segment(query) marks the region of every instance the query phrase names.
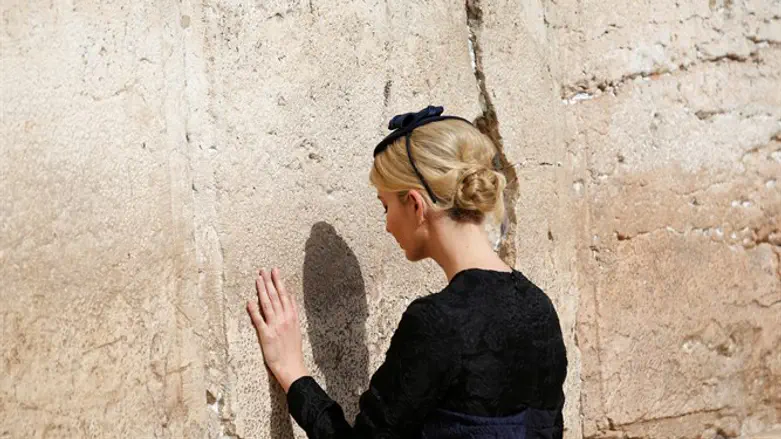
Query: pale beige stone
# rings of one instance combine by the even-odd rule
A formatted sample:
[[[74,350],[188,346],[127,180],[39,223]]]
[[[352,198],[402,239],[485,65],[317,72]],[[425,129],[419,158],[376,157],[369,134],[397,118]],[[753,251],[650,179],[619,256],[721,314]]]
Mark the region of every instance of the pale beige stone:
[[[171,37],[161,22],[179,23],[179,12],[174,4],[139,3],[133,6],[31,2],[4,2],[1,9],[4,25],[0,40],[2,51],[2,146],[0,150],[0,266],[2,313],[2,372],[0,378],[0,436],[18,438],[49,437],[194,437],[205,425],[201,406],[189,403],[204,396],[200,348],[192,316],[182,311],[183,304],[193,300],[194,273],[191,210],[182,101],[176,96],[183,90],[185,73],[180,64],[168,59],[172,52],[181,52],[181,41]]]
[[[588,437],[628,436],[661,438],[704,437],[708,427],[727,438],[762,430],[778,423],[781,389],[777,368],[779,347],[777,303],[781,303],[780,249],[772,239],[780,228],[781,196],[774,183],[781,173],[781,162],[778,158],[781,109],[777,68],[781,53],[774,47],[758,52],[759,64],[725,61],[649,81],[626,84],[614,93],[574,104],[571,111],[580,128],[573,141],[585,154],[581,195],[586,201],[587,220],[582,229],[580,260],[582,291],[578,335],[583,357],[583,432]],[[701,109],[731,107],[711,113]]]
[[[289,418],[281,391],[267,372],[244,306],[252,296],[256,269],[280,265],[302,312],[307,366],[353,417],[358,396],[379,364],[403,310],[412,299],[442,288],[446,279],[432,261],[411,265],[385,233],[381,207],[367,181],[373,145],[387,133],[384,126],[393,114],[441,103],[449,113],[475,119],[501,138],[499,162],[508,169],[509,235],[500,244],[501,254],[549,293],[559,312],[570,358],[565,414],[566,438],[775,438],[781,421],[781,262],[781,27],[778,1],[553,1],[443,0],[401,3],[290,1],[256,2],[12,2],[2,3],[0,83],[0,251],[2,355],[0,382],[0,437],[305,437]]]

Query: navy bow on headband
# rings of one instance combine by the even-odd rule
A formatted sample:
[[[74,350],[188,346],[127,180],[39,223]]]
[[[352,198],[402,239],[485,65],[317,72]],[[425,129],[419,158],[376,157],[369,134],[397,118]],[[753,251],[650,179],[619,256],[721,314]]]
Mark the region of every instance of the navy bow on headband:
[[[441,116],[445,109],[440,106],[429,106],[424,109],[416,113],[407,113],[394,116],[389,122],[388,129],[394,130],[377,145],[374,150],[374,157],[386,150],[394,141],[404,136],[406,139],[406,148],[407,154],[413,169],[432,200],[433,204],[438,201],[434,194],[417,168],[411,154],[410,137],[414,129],[421,126],[432,122],[449,119],[456,119],[471,124],[468,120],[455,116]]]

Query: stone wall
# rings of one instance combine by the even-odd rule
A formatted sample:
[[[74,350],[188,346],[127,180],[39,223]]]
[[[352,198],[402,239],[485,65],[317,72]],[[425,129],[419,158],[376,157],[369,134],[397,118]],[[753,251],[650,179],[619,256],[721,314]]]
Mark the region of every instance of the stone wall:
[[[1,5],[0,277],[2,373],[0,377],[0,437],[187,437],[282,438],[305,437],[288,418],[281,391],[267,372],[243,304],[253,294],[253,274],[258,267],[281,266],[303,312],[306,360],[312,371],[353,417],[358,396],[382,358],[402,311],[412,299],[443,287],[445,279],[433,262],[409,264],[384,231],[382,210],[367,180],[372,151],[391,115],[435,104],[476,121],[498,143],[498,164],[508,173],[508,232],[499,253],[550,293],[560,313],[570,357],[566,414],[566,438],[699,438],[773,436],[781,424],[781,82],[781,2],[775,0],[581,1],[416,0],[408,2],[281,0],[251,3],[237,0],[106,2],[9,1]]]
[[[746,437],[781,424],[781,188],[781,1],[708,1],[660,2],[615,1],[602,3],[564,2],[546,10],[559,79],[558,85],[570,128],[566,145],[571,164],[577,228],[579,303],[576,334],[582,357],[581,413],[584,437]]]

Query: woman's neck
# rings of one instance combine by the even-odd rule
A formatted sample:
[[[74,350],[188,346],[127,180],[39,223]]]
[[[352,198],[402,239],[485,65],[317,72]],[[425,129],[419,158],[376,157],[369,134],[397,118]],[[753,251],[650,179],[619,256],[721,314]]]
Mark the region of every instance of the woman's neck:
[[[443,270],[449,282],[459,272],[467,269],[474,268],[501,271],[509,271],[513,270],[491,248],[485,228],[481,225],[469,223],[458,223],[452,220],[444,218],[431,228],[431,239],[429,243],[428,254]]]

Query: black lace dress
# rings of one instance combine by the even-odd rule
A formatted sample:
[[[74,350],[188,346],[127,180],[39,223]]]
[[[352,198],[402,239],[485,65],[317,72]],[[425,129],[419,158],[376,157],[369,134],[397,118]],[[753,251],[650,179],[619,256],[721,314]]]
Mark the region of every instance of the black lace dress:
[[[407,308],[392,339],[384,362],[372,377],[369,388],[360,398],[360,411],[352,427],[346,420],[339,405],[329,397],[312,377],[303,377],[292,383],[287,396],[290,413],[311,439],[340,438],[560,438],[562,434],[563,383],[566,375],[567,361],[558,316],[548,296],[518,271],[508,272],[471,269],[457,273],[443,291],[414,300]]]

